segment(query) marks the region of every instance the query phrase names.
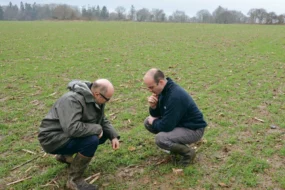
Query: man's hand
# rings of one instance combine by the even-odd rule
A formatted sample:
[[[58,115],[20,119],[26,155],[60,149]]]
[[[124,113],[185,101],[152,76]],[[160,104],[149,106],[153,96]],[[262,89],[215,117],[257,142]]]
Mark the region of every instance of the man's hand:
[[[115,150],[119,149],[120,144],[119,146],[119,140],[117,138],[113,138],[115,139],[112,139],[111,144],[112,142],[112,148]]]
[[[148,118],[148,122],[151,126],[152,125],[154,120],[158,118],[150,116]]]
[[[148,96],[148,100],[149,106],[153,109],[155,109],[157,105],[158,100],[158,96],[156,94],[152,94],[149,98]]]

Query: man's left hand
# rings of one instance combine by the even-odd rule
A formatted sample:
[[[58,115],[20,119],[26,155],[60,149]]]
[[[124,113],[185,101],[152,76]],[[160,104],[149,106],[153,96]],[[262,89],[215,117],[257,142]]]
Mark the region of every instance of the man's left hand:
[[[113,138],[115,139],[112,139],[111,144],[112,142],[112,148],[115,150],[119,149],[120,144],[118,139],[117,138]]]
[[[158,118],[150,116],[148,118],[148,122],[151,126],[152,125],[154,120]]]

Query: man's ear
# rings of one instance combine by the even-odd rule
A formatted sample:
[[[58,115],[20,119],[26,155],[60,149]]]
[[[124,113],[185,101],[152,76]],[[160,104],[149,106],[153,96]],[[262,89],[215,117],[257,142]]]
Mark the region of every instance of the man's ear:
[[[95,92],[92,91],[92,95],[94,96],[99,93]]]

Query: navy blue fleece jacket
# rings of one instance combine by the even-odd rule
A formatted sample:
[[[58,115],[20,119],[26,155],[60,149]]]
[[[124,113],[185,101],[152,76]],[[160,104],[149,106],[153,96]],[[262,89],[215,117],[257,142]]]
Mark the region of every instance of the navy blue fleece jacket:
[[[150,115],[154,117],[158,117],[159,118],[153,121],[152,127],[156,130],[160,132],[167,132],[171,131],[176,127],[183,127],[195,130],[199,128],[203,128],[207,126],[207,124],[203,117],[203,115],[199,109],[190,95],[181,87],[174,82],[169,78],[167,78],[167,83],[163,90],[158,98],[158,103],[156,109],[149,108]]]

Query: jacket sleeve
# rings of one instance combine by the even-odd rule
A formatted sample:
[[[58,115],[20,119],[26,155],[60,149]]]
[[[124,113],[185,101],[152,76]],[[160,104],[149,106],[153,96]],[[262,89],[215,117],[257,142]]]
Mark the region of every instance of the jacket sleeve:
[[[187,106],[183,105],[182,99],[177,97],[173,97],[169,99],[169,100],[165,105],[166,109],[162,117],[158,119],[154,120],[153,124],[152,124],[154,129],[161,132],[168,132],[173,130],[178,124],[182,117],[186,111],[186,107]]]
[[[101,125],[92,123],[84,123],[80,120],[82,120],[82,106],[80,102],[74,98],[73,97],[70,97],[63,99],[56,108],[60,123],[64,132],[70,137],[71,137],[75,138],[88,136],[95,135],[99,136],[102,131],[102,129]]]
[[[115,138],[121,139],[120,138],[120,137],[114,128],[106,117],[104,116],[103,120],[102,120],[101,124],[103,128],[103,133],[111,140]]]
[[[159,106],[158,106],[154,109],[153,110],[150,106],[149,108],[149,112],[151,116],[156,117],[160,117],[161,116],[159,108]]]

